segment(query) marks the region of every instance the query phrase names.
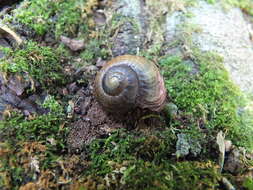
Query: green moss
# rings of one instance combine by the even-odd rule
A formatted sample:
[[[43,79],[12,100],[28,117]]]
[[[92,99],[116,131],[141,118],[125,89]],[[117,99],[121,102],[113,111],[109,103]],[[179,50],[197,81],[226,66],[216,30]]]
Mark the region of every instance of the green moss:
[[[243,183],[243,187],[247,190],[253,190],[253,178],[252,180],[249,176],[248,179],[247,177]]]
[[[43,35],[48,32],[54,33],[57,39],[60,35],[66,35],[70,37],[75,37],[79,33],[87,33],[90,20],[86,17],[92,12],[92,7],[97,5],[97,0],[71,0],[67,1],[61,0],[53,0],[55,1],[47,0],[31,0],[23,2],[21,7],[16,10],[14,17],[19,22],[35,30],[38,35]]]
[[[59,137],[58,139],[58,135],[66,131],[66,128],[60,131],[60,125],[64,120],[64,116],[63,109],[57,101],[51,96],[47,96],[47,98],[42,106],[51,110],[48,114],[40,115],[33,116],[32,118],[26,118],[21,114],[17,112],[13,111],[11,117],[8,117],[1,121],[0,122],[0,129],[7,131],[3,134],[7,137],[6,138],[13,142],[24,141],[35,141],[46,142],[46,138],[55,138],[56,140],[65,141]]]
[[[218,189],[219,185],[219,181],[220,175],[215,167],[215,164],[211,163],[185,162],[178,162],[175,164],[164,163],[158,166],[147,162],[138,162],[126,169],[124,177],[122,179],[125,189],[142,189],[153,190],[157,189],[161,190],[170,189],[179,190],[183,189],[187,190],[194,189]]]
[[[106,186],[110,189],[129,189],[133,190],[142,189],[159,189],[163,190],[168,189],[214,189],[219,186],[218,182],[220,178],[217,167],[213,162],[176,162],[173,155],[176,150],[174,150],[176,137],[171,129],[166,129],[163,131],[153,131],[148,133],[144,133],[135,131],[129,132],[122,130],[118,130],[106,139],[94,140],[90,146],[86,147],[86,151],[89,153],[90,165],[88,169],[84,172],[83,182],[81,186],[85,189],[96,189],[100,186],[103,190]]]
[[[47,169],[57,167],[56,161],[65,154],[66,146],[66,137],[68,132],[68,128],[64,127],[65,117],[62,107],[52,96],[48,96],[42,106],[49,109],[49,113],[42,115],[33,115],[32,117],[26,118],[16,111],[12,111],[11,116],[0,121],[0,144],[4,144],[6,146],[0,148],[0,155],[2,155],[0,162],[0,174],[7,174],[8,178],[3,179],[2,183],[8,183],[3,181],[9,181],[11,189],[18,189],[21,185],[33,180],[34,172],[34,168],[26,164],[31,162],[31,158],[35,160],[35,164],[37,159],[37,164],[41,172]],[[0,185],[1,187],[1,176],[0,178]]]
[[[114,34],[115,30],[119,29],[119,27],[127,23],[130,23],[133,31],[134,33],[139,34],[141,31],[142,30],[140,24],[135,18],[127,16],[121,15],[123,14],[116,13],[114,14],[113,14],[109,24],[108,32],[112,34],[113,32]]]
[[[141,159],[151,161],[157,163],[161,162],[164,156],[169,156],[169,154],[175,152],[172,145],[176,137],[168,130],[160,133],[155,131],[154,134],[131,133],[119,130],[106,139],[95,140],[88,148],[88,152],[90,153],[90,157],[92,161],[91,170],[89,171],[99,174],[105,174],[112,170],[108,162],[111,161],[122,162],[126,160],[130,160]]]
[[[85,63],[90,64],[94,64],[94,63],[97,59],[99,57],[103,59],[105,59],[108,55],[109,54],[108,49],[105,48],[105,44],[103,44],[103,40],[97,39],[91,39],[86,45],[86,46],[85,50],[81,52],[80,56]]]
[[[5,73],[12,74],[16,73],[28,78],[27,80],[31,79],[40,83],[43,88],[46,88],[53,84],[63,84],[65,80],[63,73],[63,68],[60,62],[62,56],[61,51],[53,50],[52,48],[48,47],[41,46],[34,42],[28,41],[22,49],[9,50],[4,58],[0,60],[0,70]]]
[[[137,190],[141,189],[150,190],[168,190],[172,189],[179,190],[183,189],[188,190],[194,189],[198,190],[211,189],[219,189],[219,181],[221,176],[218,172],[217,167],[214,163],[208,162],[198,163],[200,162],[178,162],[174,164],[168,162],[164,162],[158,165],[147,161],[137,160],[139,161],[134,161],[122,163],[112,163],[112,172],[108,173],[105,177],[100,177],[100,178],[96,175],[87,177],[82,187],[89,189],[95,189],[100,186],[109,186],[110,189],[116,189]],[[89,186],[90,183],[93,186]]]
[[[253,16],[253,4],[252,0],[219,0],[221,1],[213,0],[206,0],[208,3],[213,4],[217,2],[221,2],[222,6],[226,9],[228,9],[232,7],[239,7],[243,11],[248,14],[252,16]]]
[[[182,118],[178,119],[172,120],[170,124],[177,127],[184,126],[184,129],[190,130],[202,128],[208,131],[210,136],[214,136],[220,130],[226,131],[228,136],[232,139],[234,144],[246,147],[250,149],[253,148],[253,142],[252,138],[253,131],[251,125],[245,121],[239,113],[240,106],[243,106],[242,95],[235,85],[231,81],[227,72],[222,65],[222,58],[217,54],[209,52],[201,52],[198,50],[193,50],[193,61],[185,60],[175,56],[170,57],[166,57],[160,60],[160,64],[163,68],[166,86],[172,102],[174,102],[178,107]]]

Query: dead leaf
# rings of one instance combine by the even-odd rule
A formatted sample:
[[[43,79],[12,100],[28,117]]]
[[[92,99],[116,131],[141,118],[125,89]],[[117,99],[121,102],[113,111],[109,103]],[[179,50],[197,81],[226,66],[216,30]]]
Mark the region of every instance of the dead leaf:
[[[19,35],[8,27],[4,25],[0,25],[0,35],[2,35],[2,37],[10,38],[12,40],[18,45],[20,45],[23,41]]]

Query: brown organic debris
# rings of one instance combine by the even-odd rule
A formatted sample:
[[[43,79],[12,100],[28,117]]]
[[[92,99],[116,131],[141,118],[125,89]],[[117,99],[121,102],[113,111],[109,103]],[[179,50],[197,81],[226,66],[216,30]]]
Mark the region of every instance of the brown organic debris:
[[[8,38],[10,39],[18,45],[20,45],[23,41],[19,35],[8,27],[4,25],[0,25],[0,36],[3,38]]]
[[[80,103],[80,108],[77,110],[81,111],[79,112],[84,114],[81,119],[73,123],[73,126],[70,132],[68,140],[71,149],[81,149],[81,148],[84,144],[88,144],[93,140],[98,137],[102,136],[106,134],[108,135],[113,129],[122,128],[125,126],[121,123],[114,121],[110,118],[108,116],[106,113],[97,102],[89,97],[84,100],[84,101]]]

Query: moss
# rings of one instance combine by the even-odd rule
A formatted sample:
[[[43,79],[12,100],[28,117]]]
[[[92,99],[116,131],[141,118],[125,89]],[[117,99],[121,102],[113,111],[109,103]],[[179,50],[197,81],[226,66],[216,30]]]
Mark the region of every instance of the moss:
[[[51,49],[53,48],[41,46],[34,42],[28,41],[23,48],[12,50],[7,51],[6,57],[0,60],[0,70],[5,73],[10,74],[15,74],[13,73],[19,74],[22,76],[27,77],[27,80],[32,80],[32,82],[39,82],[43,88],[47,88],[51,85],[60,85],[64,83],[65,79],[63,73],[63,68],[60,61],[63,56],[61,51]]]
[[[46,138],[54,138],[59,141],[64,141],[61,137],[57,137],[60,133],[65,133],[66,129],[61,129],[60,127],[64,120],[64,116],[63,109],[60,105],[52,96],[48,96],[42,106],[51,110],[48,114],[40,115],[35,115],[30,118],[26,118],[21,114],[17,111],[12,111],[11,117],[8,117],[1,121],[0,122],[0,129],[5,131],[4,136],[12,142],[25,141],[35,141],[46,142]],[[11,138],[15,136],[15,138]]]
[[[0,153],[1,157],[0,162],[1,169],[0,170],[0,174],[5,174],[6,177],[2,180],[2,183],[6,184],[8,183],[11,189],[18,189],[21,185],[33,180],[35,171],[40,170],[41,173],[49,168],[51,169],[57,167],[57,160],[66,153],[66,137],[68,132],[68,128],[64,127],[64,120],[65,116],[63,112],[63,108],[61,106],[52,96],[48,96],[42,106],[49,109],[49,113],[42,115],[33,115],[32,117],[26,118],[16,111],[12,111],[11,116],[0,121],[0,137],[1,141],[5,146],[0,148]],[[0,185],[1,185],[1,176],[0,178]]]
[[[243,187],[247,190],[252,190],[253,188],[253,178],[252,180],[249,176],[248,179],[247,177],[243,183]]]
[[[231,82],[227,73],[222,65],[222,58],[214,53],[206,52],[191,49],[192,54],[188,60],[181,57],[171,56],[165,56],[159,61],[165,77],[169,98],[178,108],[177,113],[167,118],[167,125],[161,130],[134,131],[117,130],[108,137],[94,140],[90,145],[85,146],[81,155],[74,155],[75,159],[67,154],[66,147],[67,124],[64,120],[66,116],[61,105],[54,98],[49,96],[43,106],[49,109],[49,113],[28,118],[15,111],[11,112],[11,116],[0,122],[0,136],[6,145],[2,150],[0,142],[0,188],[4,185],[9,185],[10,189],[28,188],[30,185],[38,189],[126,189],[176,189],[221,189],[219,184],[221,175],[216,164],[208,160],[212,156],[205,154],[207,144],[211,142],[219,130],[223,130],[235,144],[252,148],[252,131],[249,127],[252,121],[248,112],[237,108],[243,106],[239,99],[242,95]],[[34,29],[39,35],[43,35],[48,31],[53,31],[56,37],[67,35],[71,37],[82,37],[88,32],[90,25],[88,17],[97,1],[72,0],[68,1],[31,0],[26,2],[27,9],[16,13],[18,21]],[[28,74],[31,78],[40,82],[44,89],[64,83],[60,61],[62,53],[47,47],[41,47],[33,42],[29,42],[24,47],[13,51],[6,49],[7,59],[2,61],[1,70],[9,74],[13,73]],[[107,41],[122,23],[129,22],[135,27],[134,32],[139,33],[139,26],[130,20],[119,18],[116,14],[111,26],[105,30],[104,34],[100,34],[92,39],[87,41],[85,50],[81,52],[80,56],[85,63],[94,63],[97,57],[108,58],[110,45]],[[198,157],[191,157],[177,158],[176,142],[179,134],[183,134],[192,140],[191,151],[201,144],[204,148]],[[159,30],[157,38],[153,40],[146,56],[156,60],[162,53],[162,39]],[[185,44],[192,48],[191,34],[202,30],[196,25],[185,24],[181,41],[176,42]],[[30,166],[31,157],[39,162],[39,175]],[[154,31],[159,28],[154,20],[153,27]],[[245,188],[250,187],[251,181],[244,183]],[[184,161],[187,159],[196,161]],[[196,2],[191,0],[185,2]]]
[[[94,64],[98,57],[105,59],[108,55],[109,54],[108,50],[107,50],[103,40],[99,39],[91,39],[87,44],[85,50],[80,53],[80,56],[85,63],[90,64]]]
[[[208,161],[198,162],[176,162],[175,158],[173,155],[176,150],[174,150],[176,137],[172,130],[168,128],[163,131],[141,132],[136,131],[128,132],[124,130],[118,130],[106,139],[101,139],[93,141],[91,145],[85,147],[86,152],[89,153],[89,158],[90,164],[86,171],[84,171],[82,180],[75,184],[73,186],[85,189],[107,189],[105,188],[114,189],[163,189],[216,189],[219,185],[220,175],[218,171],[218,167],[213,163]]]
[[[170,130],[167,130],[161,133],[157,132],[153,134],[132,133],[119,130],[106,139],[95,140],[87,149],[90,154],[90,158],[92,161],[91,169],[90,172],[94,172],[98,174],[105,174],[112,170],[108,162],[108,161],[112,161],[121,162],[125,160],[131,160],[140,159],[152,161],[157,163],[161,161],[163,157],[175,151],[171,146],[175,137],[170,132]]]
[[[217,170],[217,166],[211,162],[205,162],[201,163],[197,162],[178,162],[174,164],[168,162],[164,162],[158,165],[147,161],[138,160],[134,161],[122,163],[112,163],[113,170],[104,177],[99,177],[96,175],[92,176],[88,176],[80,186],[88,190],[92,189],[96,189],[99,187],[105,187],[101,189],[103,189],[107,186],[111,189],[127,189],[136,190],[140,189],[153,190],[160,190],[173,189],[177,190],[184,189],[188,190],[193,189],[219,189],[219,185],[220,175]]]
[[[252,0],[219,0],[221,1],[213,0],[206,0],[208,3],[213,4],[217,2],[220,2],[225,9],[228,9],[232,7],[239,7],[243,11],[248,14],[252,16],[253,16],[253,4]]]
[[[175,164],[164,163],[158,166],[147,162],[137,162],[136,164],[126,169],[124,173],[125,174],[122,180],[126,189],[159,189],[163,190],[168,189],[173,189],[178,190],[183,189],[187,190],[188,189],[218,189],[219,185],[219,181],[220,175],[217,171],[215,164],[211,163],[207,163],[189,162],[178,162]]]
[[[21,7],[16,10],[14,14],[14,18],[19,22],[33,29],[39,35],[43,35],[48,32],[54,33],[57,39],[60,35],[66,35],[70,37],[76,37],[76,34],[80,33],[82,34],[86,34],[90,25],[92,26],[92,20],[88,19],[88,15],[92,13],[92,9],[97,5],[97,0],[77,0],[79,1],[71,0],[67,1],[61,0],[57,0],[53,1],[49,0],[33,0],[29,1],[24,1]]]
[[[170,124],[177,127],[182,126],[186,131],[199,128],[207,130],[210,136],[214,136],[220,130],[226,131],[229,138],[232,138],[234,144],[246,147],[250,150],[253,146],[253,142],[251,137],[253,132],[251,125],[246,124],[239,113],[240,106],[243,106],[243,96],[237,88],[231,81],[227,72],[222,64],[222,58],[217,54],[209,52],[201,52],[195,49],[193,51],[193,61],[188,61],[176,56],[166,57],[160,60],[160,64],[164,70],[165,82],[171,101],[177,105],[181,113],[180,119],[172,120]]]

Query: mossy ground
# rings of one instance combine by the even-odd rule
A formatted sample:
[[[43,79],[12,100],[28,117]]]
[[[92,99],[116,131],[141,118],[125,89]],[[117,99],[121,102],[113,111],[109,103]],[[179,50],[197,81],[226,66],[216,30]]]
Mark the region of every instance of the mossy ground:
[[[162,189],[222,189],[221,178],[225,176],[236,178],[228,173],[220,173],[220,168],[217,161],[217,148],[214,143],[218,132],[222,131],[226,134],[226,138],[232,140],[234,144],[252,150],[253,146],[253,137],[252,120],[248,112],[242,109],[246,100],[239,90],[234,86],[222,65],[222,57],[212,52],[201,52],[192,46],[189,35],[193,32],[199,31],[196,26],[190,26],[184,27],[185,34],[180,41],[191,48],[191,55],[183,56],[162,55],[162,45],[156,40],[144,56],[158,61],[164,76],[169,99],[177,108],[175,114],[165,114],[166,124],[163,129],[148,129],[144,130],[136,129],[129,131],[123,129],[115,131],[109,136],[95,140],[89,145],[84,146],[81,154],[70,154],[67,150],[66,137],[70,126],[64,106],[67,102],[65,98],[49,96],[42,106],[50,110],[47,114],[28,117],[22,116],[18,110],[14,110],[0,122],[0,188],[7,189],[36,189],[40,188],[49,189],[141,189]],[[82,61],[88,64],[95,61],[96,57],[108,58],[109,53],[106,47],[110,47],[105,38],[106,35],[111,33],[109,28],[102,34],[98,33],[93,39],[89,39],[88,34],[93,34],[93,23],[90,19],[93,7],[97,6],[97,1],[73,0],[67,2],[59,0],[53,1],[43,0],[35,1],[26,1],[23,6],[28,8],[16,13],[15,20],[29,27],[39,35],[44,35],[49,32],[53,33],[56,39],[61,35],[66,35],[70,37],[84,37],[87,41],[86,50],[70,56],[81,57]],[[45,47],[31,41],[14,50],[6,50],[6,59],[2,60],[1,69],[7,76],[14,73],[22,74],[26,73],[33,80],[38,81],[44,89],[49,91],[56,86],[66,83],[60,58],[66,56],[66,52],[60,49]],[[185,134],[196,143],[192,146],[200,146],[201,152],[192,152],[186,156],[178,155],[176,146],[179,134]],[[252,189],[252,180],[248,178],[243,183],[244,189]]]
[[[171,101],[175,103],[181,112],[183,120],[180,118],[177,120],[170,121],[170,124],[177,127],[182,126],[187,130],[192,130],[192,128],[199,130],[208,130],[208,135],[212,136],[220,130],[226,131],[228,138],[233,140],[235,145],[247,147],[250,151],[253,147],[252,134],[252,122],[248,123],[243,118],[247,111],[239,110],[244,107],[243,95],[235,85],[230,80],[229,76],[222,64],[222,57],[214,53],[208,52],[200,52],[196,49],[193,54],[193,61],[183,60],[179,57],[173,56],[162,58],[160,62],[166,79],[166,85]]]
[[[8,79],[8,75],[14,74],[18,74],[22,76],[26,76],[27,80],[30,80],[35,83],[35,81],[39,83],[45,89],[52,85],[63,85],[66,81],[64,77],[63,71],[63,67],[60,62],[60,59],[64,57],[62,54],[64,52],[59,48],[55,50],[49,47],[44,47],[37,44],[36,42],[29,41],[23,45],[23,47],[12,50],[6,47],[4,50],[6,54],[5,58],[0,60],[1,64],[0,69],[2,73],[4,73]]]
[[[18,9],[18,11],[14,13],[16,21],[21,23],[31,28],[39,35],[43,35],[49,32],[53,33],[57,39],[61,35],[66,35],[70,37],[79,37],[78,35],[86,34],[88,33],[88,29],[94,25],[93,20],[88,19],[88,15],[92,13],[92,9],[97,5],[97,0],[69,0],[71,1],[58,0],[54,1],[42,0],[39,1],[33,0],[31,1],[26,1],[22,4],[22,8]]]

